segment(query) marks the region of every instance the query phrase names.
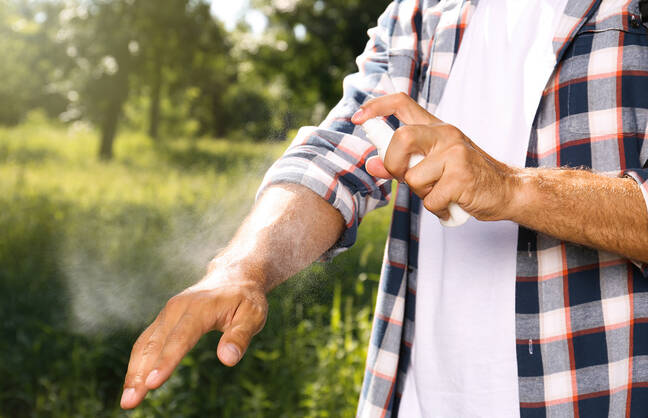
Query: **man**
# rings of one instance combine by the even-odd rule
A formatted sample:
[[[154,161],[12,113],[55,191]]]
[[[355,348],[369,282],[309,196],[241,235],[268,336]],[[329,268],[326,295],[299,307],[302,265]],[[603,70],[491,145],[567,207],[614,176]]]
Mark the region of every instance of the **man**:
[[[266,292],[322,255],[331,256],[354,243],[359,220],[369,211],[386,203],[390,183],[380,179],[394,176],[399,182],[358,416],[648,416],[648,280],[641,271],[648,258],[648,216],[646,212],[648,137],[648,37],[636,0],[450,1],[394,1],[383,15],[358,63],[360,72],[345,79],[345,96],[319,128],[303,129],[284,156],[268,172],[256,206],[226,249],[212,261],[206,278],[173,298],[134,345],[121,405],[131,409],[168,378],[181,359],[203,334],[214,329],[223,331],[217,355],[228,367],[236,364],[264,323],[267,311]],[[400,124],[382,164],[357,124],[380,115]],[[475,218],[457,229],[442,228],[429,220],[435,215],[444,220],[453,201]],[[408,161],[414,154],[424,154],[423,161],[409,170]]]

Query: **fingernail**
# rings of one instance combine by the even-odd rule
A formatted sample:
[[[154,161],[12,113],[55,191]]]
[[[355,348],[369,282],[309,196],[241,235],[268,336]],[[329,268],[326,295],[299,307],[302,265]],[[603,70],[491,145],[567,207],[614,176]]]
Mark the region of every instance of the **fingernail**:
[[[158,375],[159,375],[159,371],[157,369],[153,369],[155,370],[151,371],[146,379],[145,384],[148,387],[153,386]]]
[[[238,362],[240,357],[240,353],[237,347],[233,344],[226,344],[223,349],[221,354],[223,358],[221,359],[225,362],[231,364]]]
[[[351,118],[353,122],[353,120],[357,120],[358,119],[363,115],[364,111],[363,109],[358,109]]]
[[[124,391],[120,402],[122,406],[127,405],[129,405],[133,403],[135,399],[135,389],[133,388],[128,388],[124,390]]]

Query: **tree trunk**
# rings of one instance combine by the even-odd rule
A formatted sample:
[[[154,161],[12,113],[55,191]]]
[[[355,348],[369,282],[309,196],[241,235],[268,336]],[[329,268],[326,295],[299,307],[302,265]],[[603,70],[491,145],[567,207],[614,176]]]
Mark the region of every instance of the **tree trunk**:
[[[212,133],[217,138],[225,137],[228,130],[231,126],[227,122],[226,110],[223,101],[222,92],[224,89],[217,88],[211,95],[211,104],[212,116],[211,120],[212,128]]]
[[[106,75],[95,82],[101,82],[101,86],[104,93],[98,98],[101,102],[97,109],[98,113],[98,119],[101,135],[101,140],[99,150],[99,159],[107,161],[113,159],[113,146],[117,131],[120,117],[125,103],[128,98],[129,92],[130,56],[125,43],[121,49],[116,51],[115,55],[120,66],[116,74],[110,75]]]
[[[162,81],[162,67],[159,59],[155,59],[155,64],[153,82],[151,88],[149,130],[150,137],[156,140],[158,139],[159,133],[160,113]]]
[[[122,102],[115,100],[108,108],[101,125],[101,141],[99,151],[99,159],[106,161],[113,159],[113,145],[117,130],[119,116],[121,112]]]

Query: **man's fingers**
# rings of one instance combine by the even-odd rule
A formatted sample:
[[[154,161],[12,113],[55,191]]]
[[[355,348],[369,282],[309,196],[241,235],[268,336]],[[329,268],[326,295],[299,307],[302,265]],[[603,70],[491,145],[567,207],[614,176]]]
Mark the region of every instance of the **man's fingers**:
[[[366,160],[365,166],[368,173],[375,177],[386,179],[390,179],[394,177],[387,171],[381,159],[377,156],[374,156]]]
[[[352,116],[352,122],[356,124],[361,124],[373,117],[394,115],[403,123],[409,125],[421,125],[434,123],[438,123],[441,121],[428,112],[405,93],[396,93],[375,98],[368,101],[361,106],[360,110]]]
[[[229,327],[225,329],[218,346],[217,354],[221,362],[225,365],[231,367],[238,363],[247,349],[253,336],[261,330],[265,324],[267,312],[267,302],[258,303],[245,300],[241,303],[236,311]]]
[[[409,168],[410,159],[414,155],[421,155],[425,156],[434,144],[434,129],[427,126],[419,125],[410,125],[399,128],[395,131],[386,153],[385,157],[384,166],[389,173],[396,178],[402,181],[406,172]]]
[[[145,385],[145,381],[154,363],[157,359],[165,341],[169,330],[165,318],[167,313],[164,309],[156,319],[140,336],[136,342],[132,351],[125,380],[121,404],[122,408],[129,409],[138,405],[146,395],[148,391]]]
[[[242,297],[243,287],[220,287],[218,291],[202,292],[190,291],[171,298],[154,323],[144,331],[135,344],[130,359],[121,402],[122,409],[130,409],[136,407],[144,398],[148,391],[160,387],[171,375],[182,359],[194,346],[203,334],[213,329],[225,331],[224,337],[219,345],[219,359],[228,361],[227,349],[231,353],[228,366],[236,364],[247,348],[250,339],[264,326],[267,312],[267,301],[264,293],[255,289]]]
[[[440,159],[432,157],[425,158],[415,166],[407,170],[404,177],[404,180],[413,192],[423,199],[432,189],[443,173],[444,167],[444,162]]]
[[[140,336],[135,344],[131,354],[124,384],[124,389],[120,403],[122,408],[127,409],[131,409],[138,405],[145,396],[147,391],[144,385],[144,380],[146,377],[146,363],[150,362],[151,352],[155,345],[151,343],[151,338],[160,328],[156,321],[147,328]]]
[[[434,214],[441,219],[446,220],[449,218],[450,214],[448,207],[454,200],[454,195],[457,191],[456,182],[454,179],[450,179],[446,176],[441,178],[427,195],[423,198],[423,207]]]
[[[180,319],[167,338],[162,349],[153,366],[146,376],[145,385],[147,389],[155,389],[162,385],[170,376],[182,359],[194,346],[203,334],[207,331],[202,328],[202,321],[188,309]]]

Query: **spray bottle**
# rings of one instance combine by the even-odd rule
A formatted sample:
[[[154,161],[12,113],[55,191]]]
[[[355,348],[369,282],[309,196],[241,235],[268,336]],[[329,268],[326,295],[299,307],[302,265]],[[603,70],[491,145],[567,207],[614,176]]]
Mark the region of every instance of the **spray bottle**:
[[[386,151],[393,135],[394,131],[381,117],[377,117],[368,120],[361,125],[370,141],[376,146],[380,158],[384,161]],[[444,226],[449,227],[453,227],[463,225],[471,216],[456,203],[451,202],[448,207],[450,215],[447,220],[440,219],[440,223]],[[410,156],[409,167],[410,169],[423,160],[424,156],[419,154]]]

